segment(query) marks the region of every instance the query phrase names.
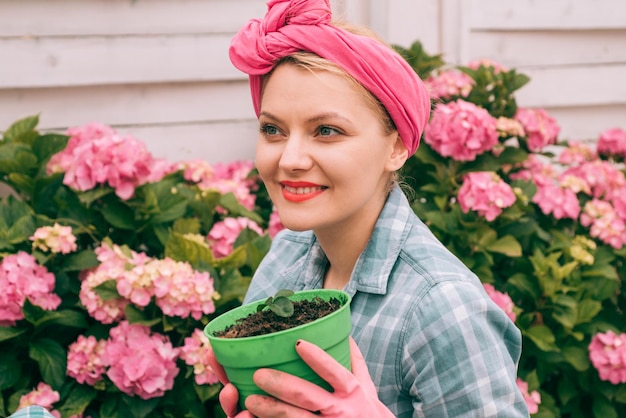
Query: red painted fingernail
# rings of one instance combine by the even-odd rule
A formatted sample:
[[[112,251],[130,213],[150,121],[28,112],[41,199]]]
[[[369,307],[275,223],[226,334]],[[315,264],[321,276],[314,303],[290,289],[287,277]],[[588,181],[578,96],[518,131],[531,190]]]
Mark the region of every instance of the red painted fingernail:
[[[296,343],[296,346],[300,344],[302,340],[298,340]]]

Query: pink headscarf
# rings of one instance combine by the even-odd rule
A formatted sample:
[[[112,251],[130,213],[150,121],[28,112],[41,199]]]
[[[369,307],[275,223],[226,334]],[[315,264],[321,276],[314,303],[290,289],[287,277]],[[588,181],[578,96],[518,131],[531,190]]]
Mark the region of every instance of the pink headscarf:
[[[249,75],[253,106],[258,117],[260,110],[262,76],[270,71],[279,60],[297,51],[309,51],[336,64],[352,76],[381,101],[393,119],[403,143],[412,155],[416,150],[430,114],[430,101],[428,93],[422,81],[404,58],[387,46],[372,38],[356,35],[331,25],[331,11],[329,0],[268,0],[268,11],[264,19],[251,19],[233,38],[229,52],[230,58],[235,67]]]

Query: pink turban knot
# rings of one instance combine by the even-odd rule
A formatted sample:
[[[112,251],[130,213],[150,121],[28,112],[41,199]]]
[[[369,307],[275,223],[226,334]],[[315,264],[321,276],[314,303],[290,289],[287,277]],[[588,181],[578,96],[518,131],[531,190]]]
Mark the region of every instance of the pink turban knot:
[[[258,117],[260,110],[262,76],[270,71],[279,60],[297,51],[311,52],[338,65],[370,91],[385,106],[396,126],[403,143],[411,154],[415,152],[430,114],[430,99],[423,82],[406,61],[395,51],[377,40],[354,34],[330,24],[331,12],[329,0],[268,0],[268,14],[262,19],[250,19],[233,39],[229,51],[230,58],[235,67],[249,75],[253,106]]]

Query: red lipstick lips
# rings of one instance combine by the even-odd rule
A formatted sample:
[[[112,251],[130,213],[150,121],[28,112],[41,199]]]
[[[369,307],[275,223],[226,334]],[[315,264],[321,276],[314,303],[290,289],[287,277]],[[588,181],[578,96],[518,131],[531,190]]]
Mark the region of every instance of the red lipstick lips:
[[[315,198],[326,190],[326,187],[312,183],[306,182],[301,182],[283,181],[281,184],[283,197],[288,201],[297,203],[306,201]]]

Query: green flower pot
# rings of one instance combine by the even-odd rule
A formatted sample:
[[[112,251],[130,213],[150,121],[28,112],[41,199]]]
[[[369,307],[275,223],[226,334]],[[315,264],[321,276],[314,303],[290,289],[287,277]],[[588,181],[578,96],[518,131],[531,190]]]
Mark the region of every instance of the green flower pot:
[[[321,347],[343,366],[350,370],[350,360],[349,337],[351,329],[350,304],[351,297],[343,291],[330,289],[317,289],[296,292],[288,298],[294,301],[310,299],[316,295],[326,301],[335,298],[342,304],[340,309],[315,321],[289,329],[265,335],[237,338],[221,338],[214,336],[215,332],[222,331],[239,319],[257,311],[257,307],[264,299],[244,305],[224,313],[207,324],[204,331],[209,340],[217,360],[224,368],[230,382],[236,386],[240,396],[239,403],[241,408],[245,409],[244,401],[250,394],[265,394],[252,380],[253,373],[260,368],[270,368],[280,370],[297,376],[312,382],[330,391],[330,386],[324,381],[307,365],[302,361],[295,350],[297,340],[302,339]]]

